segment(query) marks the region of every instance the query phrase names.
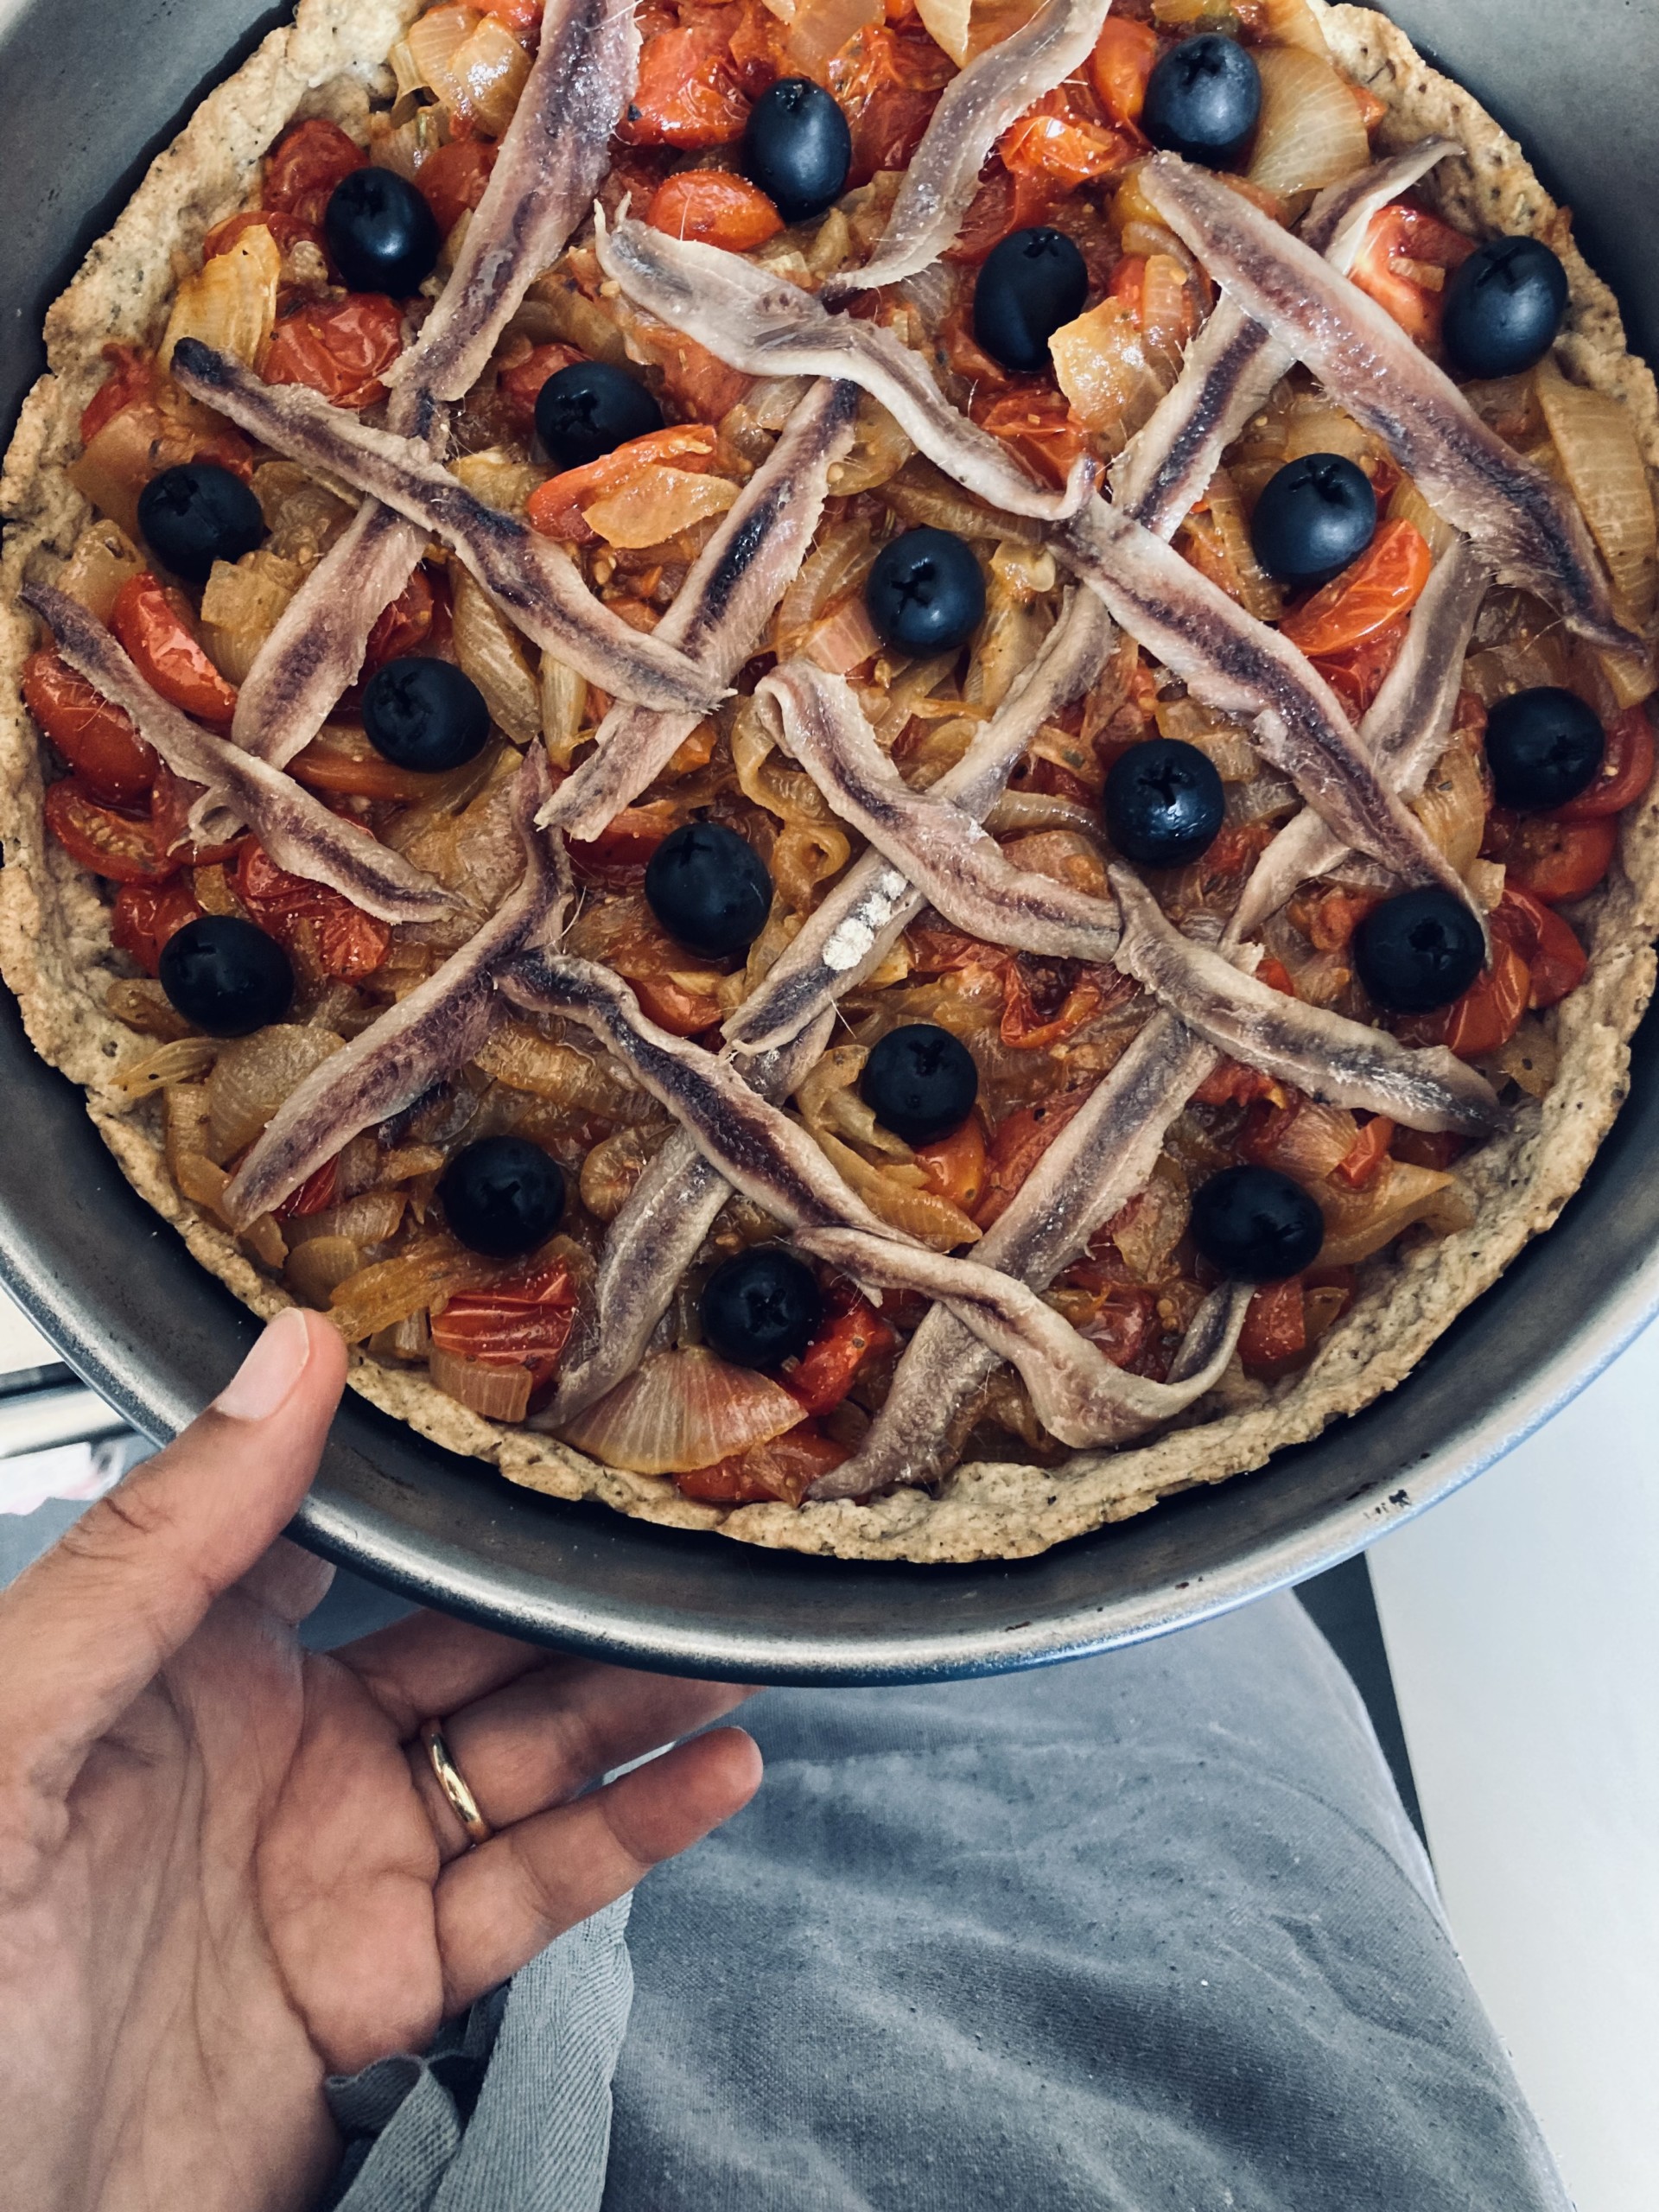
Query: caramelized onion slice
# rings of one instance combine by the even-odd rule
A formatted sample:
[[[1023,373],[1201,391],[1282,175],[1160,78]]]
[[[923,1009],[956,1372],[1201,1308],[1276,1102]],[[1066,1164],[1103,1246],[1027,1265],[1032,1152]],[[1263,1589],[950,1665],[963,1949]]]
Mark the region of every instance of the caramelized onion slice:
[[[563,1440],[609,1465],[653,1475],[689,1472],[783,1433],[804,1419],[802,1405],[785,1390],[756,1372],[725,1363],[706,1349],[694,1347],[649,1355],[637,1370],[567,1425]]]

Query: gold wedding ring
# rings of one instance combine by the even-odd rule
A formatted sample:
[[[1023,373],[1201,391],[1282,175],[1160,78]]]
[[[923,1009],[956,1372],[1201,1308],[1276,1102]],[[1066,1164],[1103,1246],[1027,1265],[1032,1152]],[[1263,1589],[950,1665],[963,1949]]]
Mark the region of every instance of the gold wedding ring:
[[[489,1840],[494,1832],[480,1813],[476,1799],[453,1759],[440,1719],[431,1719],[422,1724],[419,1732],[436,1781],[465,1832],[471,1848]]]

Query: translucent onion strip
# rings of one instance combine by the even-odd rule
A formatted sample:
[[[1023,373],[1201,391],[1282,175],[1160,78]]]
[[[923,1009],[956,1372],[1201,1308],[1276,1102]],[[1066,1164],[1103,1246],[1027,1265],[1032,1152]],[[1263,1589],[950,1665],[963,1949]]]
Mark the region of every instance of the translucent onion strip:
[[[1370,159],[1369,139],[1357,101],[1331,62],[1300,46],[1260,48],[1255,56],[1262,82],[1262,111],[1247,177],[1254,186],[1284,197],[1334,184],[1365,166]]]

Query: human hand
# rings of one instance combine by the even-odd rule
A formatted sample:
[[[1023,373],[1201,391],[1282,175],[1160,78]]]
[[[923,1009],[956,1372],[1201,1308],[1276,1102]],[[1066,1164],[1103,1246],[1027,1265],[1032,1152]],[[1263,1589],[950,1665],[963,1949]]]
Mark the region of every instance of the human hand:
[[[279,1536],[314,1474],[345,1375],[340,1339],[321,1318],[291,1310],[272,1323],[222,1396],[167,1450],[141,1466],[0,1598],[0,2108],[7,2116],[0,2202],[41,2212],[276,2212],[315,2201],[340,2151],[322,2091],[324,2077],[429,2042],[438,2024],[745,1804],[760,1781],[759,1752],[735,1728],[703,1735],[601,1789],[577,1796],[595,1777],[728,1711],[746,1693],[561,1658],[435,1614],[421,1614],[327,1656],[305,1653],[293,1630],[325,1592],[332,1570]],[[497,1834],[471,1852],[415,1734],[429,1716],[442,1716],[454,1758]]]

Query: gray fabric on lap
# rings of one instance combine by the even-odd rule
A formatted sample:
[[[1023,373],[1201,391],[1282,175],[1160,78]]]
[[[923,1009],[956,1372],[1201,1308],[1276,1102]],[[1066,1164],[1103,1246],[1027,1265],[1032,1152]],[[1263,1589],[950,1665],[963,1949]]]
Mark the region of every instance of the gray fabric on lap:
[[[768,1693],[743,1716],[767,1756],[766,1783],[747,1811],[639,1891],[631,1930],[637,1996],[619,2069],[606,2212],[1185,2212],[1204,2206],[1250,2212],[1564,2212],[1567,2202],[1512,2075],[1454,1955],[1423,1859],[1350,1681],[1300,1607],[1287,1596],[1149,1646],[1036,1674],[923,1689]]]

